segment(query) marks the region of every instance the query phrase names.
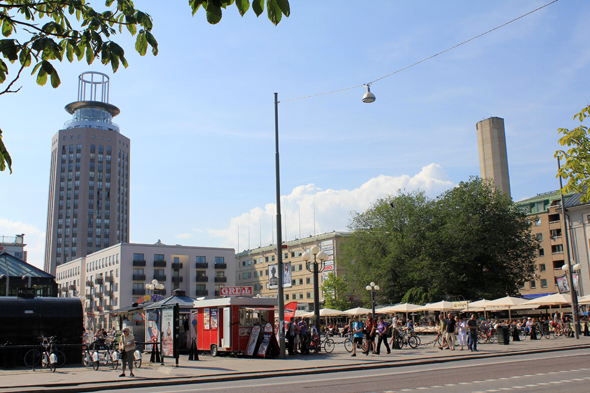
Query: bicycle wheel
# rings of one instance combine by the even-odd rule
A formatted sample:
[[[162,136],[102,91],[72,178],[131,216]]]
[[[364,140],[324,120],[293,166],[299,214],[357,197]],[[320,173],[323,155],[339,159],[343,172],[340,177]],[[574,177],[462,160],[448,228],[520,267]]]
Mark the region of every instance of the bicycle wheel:
[[[41,356],[41,364],[42,368],[45,368],[49,367],[50,364],[49,355],[47,352],[43,352]]]
[[[416,335],[416,336],[413,337],[416,339],[417,343],[418,346],[422,345],[421,343],[421,339],[420,337]]]
[[[527,335],[526,336],[526,331],[524,329],[520,329],[519,333],[519,337],[521,341],[524,341],[525,340]]]
[[[418,341],[415,336],[410,336],[412,337],[409,337],[407,341],[408,341],[408,345],[413,349],[417,348],[419,344],[418,345]]]
[[[330,339],[326,339],[324,343],[324,350],[326,353],[330,353],[334,351],[335,345],[334,340]]]
[[[140,368],[142,363],[142,359],[134,359],[133,363],[135,368]]]
[[[31,368],[35,366],[37,366],[41,359],[41,354],[38,350],[34,349],[30,349],[32,350],[27,351],[24,357],[24,362],[26,366]]]
[[[56,363],[58,367],[62,367],[65,365],[66,361],[66,356],[64,352],[60,350],[55,350],[55,354],[57,355],[57,363]]]
[[[353,340],[352,342],[351,338],[346,338],[344,341],[344,347],[346,351],[350,353],[353,351],[354,345]]]

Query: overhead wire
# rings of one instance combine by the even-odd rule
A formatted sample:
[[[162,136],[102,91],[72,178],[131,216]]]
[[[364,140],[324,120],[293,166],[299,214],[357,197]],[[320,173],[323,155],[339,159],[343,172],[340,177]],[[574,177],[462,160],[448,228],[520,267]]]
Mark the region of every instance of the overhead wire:
[[[315,94],[301,97],[283,100],[278,102],[286,102],[305,99],[339,92],[357,88],[364,86],[370,86],[374,83],[382,80],[396,74],[422,63],[447,52],[481,37],[523,18],[536,12],[560,0],[554,0],[527,13],[522,15],[507,22],[478,35],[435,54],[388,74],[374,80],[370,82],[349,87]]]

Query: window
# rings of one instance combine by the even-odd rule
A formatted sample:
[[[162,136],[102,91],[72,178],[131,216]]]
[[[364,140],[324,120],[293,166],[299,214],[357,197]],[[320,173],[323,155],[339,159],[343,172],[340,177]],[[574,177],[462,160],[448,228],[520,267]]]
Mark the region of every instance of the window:
[[[543,240],[543,236],[542,233],[538,233],[537,235],[536,233],[536,237],[539,242],[541,242]]]
[[[225,277],[225,273],[222,269],[221,271],[215,271],[215,277]],[[245,273],[243,274],[248,274],[246,273]],[[250,278],[249,276],[248,278]]]
[[[539,271],[541,272],[545,272],[546,270],[546,268],[545,264],[539,264]]]
[[[224,261],[224,257],[215,257],[215,262],[216,266],[218,264],[222,264],[226,263]]]
[[[530,283],[530,287],[531,289],[535,289],[536,288],[536,284],[535,280],[531,280]]]
[[[289,294],[285,294],[285,300],[289,300]]]
[[[137,269],[133,269],[133,273],[134,277],[136,275],[144,275],[144,269],[142,268],[135,268]]]
[[[245,279],[250,279],[251,277],[251,272],[245,272],[247,273],[243,273],[242,278]],[[218,273],[216,270],[216,278],[217,276],[218,278],[217,274]],[[224,277],[222,276],[218,276],[220,277]],[[222,271],[221,273],[223,273]]]
[[[206,257],[204,256],[197,256],[196,258],[196,262],[199,263],[206,263]]]
[[[539,256],[544,256],[544,249],[540,248],[542,249],[539,249]]]
[[[204,284],[197,284],[196,286],[196,290],[199,291],[206,291],[206,285]]]
[[[154,269],[154,276],[156,279],[160,278],[161,280],[165,276],[164,269]]]
[[[283,259],[288,259],[289,253],[284,253]]]
[[[542,288],[546,288],[547,286],[547,281],[548,280],[544,279],[539,280],[541,281],[541,286]]]
[[[135,290],[142,291],[140,290],[144,289],[144,284],[142,283],[133,283],[133,288],[134,292]]]
[[[309,299],[313,299],[314,297],[314,293],[312,292],[307,292],[307,298]]]
[[[307,277],[306,280],[306,284],[312,284],[313,282],[313,277]]]
[[[199,277],[207,277],[206,275],[206,271],[198,270],[196,272],[196,276]]]
[[[166,260],[164,258],[164,254],[154,254],[154,261],[162,261]]]
[[[540,217],[536,217],[538,218],[534,221],[534,225],[536,226],[540,226],[541,224],[541,219]]]
[[[558,253],[563,253],[563,245],[557,244],[559,245],[553,245],[552,248],[552,252],[553,254]]]

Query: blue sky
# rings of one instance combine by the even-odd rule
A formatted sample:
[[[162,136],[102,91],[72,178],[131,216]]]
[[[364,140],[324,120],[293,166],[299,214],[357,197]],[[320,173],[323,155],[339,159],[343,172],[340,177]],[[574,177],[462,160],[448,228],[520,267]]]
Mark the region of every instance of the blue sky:
[[[47,209],[51,139],[70,117],[63,107],[76,99],[78,74],[87,71],[105,72],[111,77],[110,102],[122,109],[115,121],[131,142],[131,242],[232,247],[241,250],[271,243],[273,237],[275,208],[274,135],[274,91],[282,101],[360,85],[382,77],[493,28],[549,2],[545,1],[411,1],[377,0],[369,3],[331,0],[316,2],[291,0],[291,15],[275,27],[264,16],[257,19],[251,11],[242,19],[232,5],[218,25],[208,25],[202,10],[192,17],[186,1],[141,1],[136,5],[153,16],[160,54],[141,57],[133,51],[133,39],[126,34],[114,38],[126,51],[129,67],[114,74],[100,63],[56,64],[63,84],[57,89],[37,86],[27,72],[19,80],[20,93],[0,96],[0,126],[14,162],[14,174],[0,173],[0,235],[25,234],[30,263],[42,267]],[[505,118],[512,196],[518,200],[558,188],[555,158],[559,127],[576,127],[573,115],[590,103],[590,49],[587,31],[590,3],[582,0],[563,0],[465,45],[373,84],[371,89],[378,99],[372,104],[361,103],[364,87],[279,104],[283,236],[290,239],[312,233],[346,229],[352,211],[363,211],[378,198],[404,190],[423,189],[432,197],[480,172],[475,123],[492,115]]]

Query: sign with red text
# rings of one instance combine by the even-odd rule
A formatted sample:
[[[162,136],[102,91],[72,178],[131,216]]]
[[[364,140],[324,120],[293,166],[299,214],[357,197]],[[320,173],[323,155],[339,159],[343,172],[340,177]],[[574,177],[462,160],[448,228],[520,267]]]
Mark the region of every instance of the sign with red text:
[[[224,287],[220,288],[220,295],[223,296],[252,296],[253,292],[251,286],[248,286],[244,287]]]

